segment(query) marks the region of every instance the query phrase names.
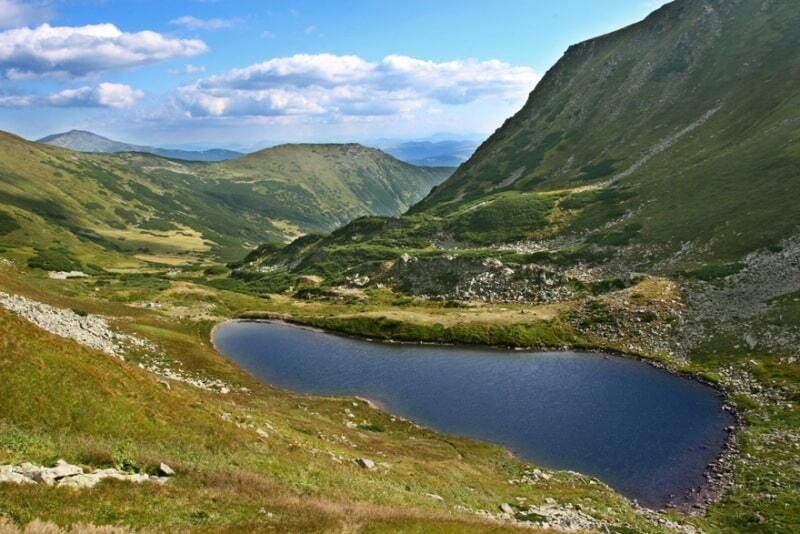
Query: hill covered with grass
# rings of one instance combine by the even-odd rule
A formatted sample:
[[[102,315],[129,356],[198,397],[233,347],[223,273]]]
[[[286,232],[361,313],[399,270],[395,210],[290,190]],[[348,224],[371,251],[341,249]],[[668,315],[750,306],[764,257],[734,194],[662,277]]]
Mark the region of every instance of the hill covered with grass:
[[[0,133],[0,246],[48,270],[84,270],[105,267],[135,267],[146,262],[178,265],[206,258],[232,259],[241,256],[248,248],[266,240],[282,242],[307,232],[329,231],[355,217],[367,214],[399,214],[447,176],[449,170],[420,168],[400,162],[381,152],[353,145],[287,146],[263,151],[238,160],[209,164],[172,160],[144,153],[98,154],[76,152],[26,141],[8,133]]]

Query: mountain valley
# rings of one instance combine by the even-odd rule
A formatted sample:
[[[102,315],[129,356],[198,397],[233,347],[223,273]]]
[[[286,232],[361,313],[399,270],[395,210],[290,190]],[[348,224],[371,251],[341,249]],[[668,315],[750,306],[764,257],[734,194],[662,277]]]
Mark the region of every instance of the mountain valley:
[[[675,0],[631,26],[573,45],[535,86],[520,110],[478,147],[404,147],[427,153],[414,166],[382,151],[355,144],[287,144],[215,161],[190,161],[129,145],[72,144],[65,148],[0,134],[0,531],[107,532],[434,532],[793,533],[800,523],[800,198],[800,5],[782,0]],[[718,456],[686,494],[672,495],[661,511],[645,507],[592,476],[526,461],[502,446],[433,430],[352,393],[323,396],[275,387],[227,359],[213,343],[217,325],[234,321],[286,323],[411,349],[420,344],[449,345],[452,353],[477,347],[500,358],[559,351],[625,356],[711,388],[727,418]],[[71,467],[70,477],[99,475],[86,489],[31,479]],[[501,389],[486,372],[486,390]],[[635,407],[637,397],[615,392]]]

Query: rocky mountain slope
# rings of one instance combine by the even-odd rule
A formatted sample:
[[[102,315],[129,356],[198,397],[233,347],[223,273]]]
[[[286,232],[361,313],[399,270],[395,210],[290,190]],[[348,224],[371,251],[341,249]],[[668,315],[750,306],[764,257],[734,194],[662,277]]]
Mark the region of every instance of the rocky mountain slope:
[[[96,154],[76,152],[27,141],[7,133],[0,133],[0,248],[27,257],[32,265],[55,271],[87,270],[90,265],[134,266],[143,261],[180,265],[201,257],[239,258],[248,247],[265,240],[283,241],[308,232],[328,231],[362,214],[399,214],[449,174],[449,170],[420,168],[405,164],[383,153],[354,145],[288,146],[267,150],[240,159],[210,164],[171,160],[144,153]]]
[[[113,140],[87,131],[77,130],[71,130],[66,132],[50,135],[40,139],[36,142],[48,144],[77,151],[103,153],[134,152],[149,153],[169,158],[191,161],[221,161],[242,156],[242,153],[224,149],[211,149],[199,151],[160,148],[147,146],[135,145]]]
[[[800,149],[800,102],[795,81],[800,73],[800,58],[791,51],[800,47],[800,9],[792,2],[694,1],[679,0],[662,7],[638,24],[570,47],[534,90],[523,108],[500,128],[455,175],[414,208],[414,213],[446,214],[466,206],[488,211],[503,193],[549,193],[554,202],[547,214],[552,224],[529,229],[527,238],[562,236],[597,243],[610,239],[649,246],[650,254],[636,262],[649,269],[680,252],[679,263],[735,260],[757,249],[774,245],[797,230],[799,221],[790,208],[797,202]],[[498,243],[517,236],[497,236]]]

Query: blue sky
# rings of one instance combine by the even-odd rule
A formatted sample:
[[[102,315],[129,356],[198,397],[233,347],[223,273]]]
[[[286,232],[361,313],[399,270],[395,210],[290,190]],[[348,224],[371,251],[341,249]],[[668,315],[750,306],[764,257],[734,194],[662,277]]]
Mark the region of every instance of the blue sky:
[[[422,138],[442,132],[464,135],[487,135],[518,109],[538,80],[570,44],[634,23],[664,2],[656,0],[483,0],[336,0],[275,1],[217,0],[177,1],[129,0],[0,0],[0,128],[32,138],[73,128],[88,129],[123,140],[147,144],[248,147],[284,141],[369,141],[380,138]]]

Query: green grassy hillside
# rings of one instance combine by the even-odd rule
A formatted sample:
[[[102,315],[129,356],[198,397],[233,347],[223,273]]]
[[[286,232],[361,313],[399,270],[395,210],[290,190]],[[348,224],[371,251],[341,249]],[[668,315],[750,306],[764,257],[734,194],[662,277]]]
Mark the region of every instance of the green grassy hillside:
[[[387,215],[398,215],[423,197],[432,188],[451,174],[452,169],[445,167],[418,167],[404,163],[378,150],[355,144],[289,144],[271,148],[236,159],[210,165],[203,172],[210,177],[229,180],[234,184],[245,184],[256,179],[256,186],[243,191],[244,196],[251,190],[270,192],[269,198],[265,200],[278,217],[309,230],[330,230],[364,214]]]
[[[22,255],[42,257],[33,262],[50,270],[92,269],[92,265],[125,268],[148,262],[167,264],[185,264],[203,257],[239,258],[247,248],[264,241],[284,241],[310,231],[329,231],[352,218],[367,214],[398,214],[448,175],[448,169],[418,168],[396,160],[381,152],[353,145],[289,146],[267,150],[244,158],[216,164],[188,163],[140,153],[112,154],[85,154],[29,142],[9,134],[0,132],[0,247]]]
[[[798,229],[797,205],[800,180],[800,96],[796,82],[800,73],[800,8],[793,2],[676,1],[660,9],[641,22],[613,33],[572,46],[533,91],[524,107],[495,133],[458,172],[413,209],[443,215],[475,200],[494,202],[498,192],[540,192],[587,187],[593,190],[573,195],[569,207],[579,212],[565,221],[560,233],[579,233],[586,228],[611,223],[602,233],[609,235],[635,223],[638,229],[631,243],[658,244],[664,254],[675,252],[687,240],[696,244],[695,258],[730,260],[761,247],[773,245]],[[612,211],[597,200],[599,195],[614,195]]]

